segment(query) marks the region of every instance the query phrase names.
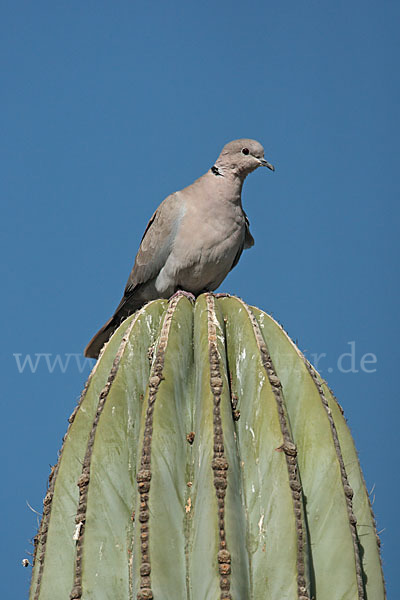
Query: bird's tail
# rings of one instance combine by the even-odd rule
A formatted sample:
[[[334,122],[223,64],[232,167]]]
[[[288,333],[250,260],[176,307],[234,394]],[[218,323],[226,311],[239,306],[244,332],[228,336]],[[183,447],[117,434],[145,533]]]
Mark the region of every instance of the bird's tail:
[[[143,306],[144,302],[140,299],[133,303],[132,298],[124,297],[121,301],[114,314],[94,336],[87,345],[84,351],[84,356],[97,359],[103,346],[109,339],[125,318]]]
[[[86,347],[84,351],[84,356],[92,358],[98,358],[100,351],[105,343],[106,343],[117,328],[120,322],[120,320],[117,321],[114,316],[94,335]]]

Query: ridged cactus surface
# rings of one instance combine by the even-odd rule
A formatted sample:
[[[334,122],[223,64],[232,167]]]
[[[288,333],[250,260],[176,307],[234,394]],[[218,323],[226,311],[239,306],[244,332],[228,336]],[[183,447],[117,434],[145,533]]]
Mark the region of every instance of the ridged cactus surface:
[[[198,298],[194,307],[186,297],[154,301],[126,320],[112,337],[89,378],[67,430],[59,460],[50,477],[36,548],[30,600],[106,599],[205,600],[229,599],[247,600],[384,600],[385,594],[375,524],[354,445],[341,410],[330,390],[273,318],[235,298],[218,298],[208,293]]]

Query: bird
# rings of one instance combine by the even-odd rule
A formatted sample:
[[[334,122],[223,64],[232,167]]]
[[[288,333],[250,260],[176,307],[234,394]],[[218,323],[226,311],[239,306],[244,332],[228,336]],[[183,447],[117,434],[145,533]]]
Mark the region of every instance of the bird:
[[[123,320],[150,301],[160,298],[169,298],[179,291],[196,297],[202,293],[216,290],[228,274],[237,264],[243,251],[254,245],[254,239],[250,231],[249,220],[242,206],[241,194],[245,177],[262,165],[275,172],[275,167],[265,159],[263,146],[256,140],[242,138],[227,143],[211,168],[191,185],[166,197],[151,217],[145,230],[122,298],[113,315],[89,342],[84,351],[85,357],[98,358],[100,351]]]

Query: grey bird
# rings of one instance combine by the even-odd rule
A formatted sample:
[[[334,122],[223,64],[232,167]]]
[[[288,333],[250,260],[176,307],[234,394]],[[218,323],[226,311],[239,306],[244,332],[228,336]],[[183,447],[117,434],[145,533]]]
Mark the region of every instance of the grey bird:
[[[238,262],[243,251],[255,244],[250,232],[248,218],[242,207],[241,194],[243,183],[247,175],[262,165],[274,171],[274,167],[264,158],[264,149],[259,142],[249,139],[239,139],[225,145],[217,160],[210,170],[188,187],[170,195],[162,202],[151,218],[143,235],[133,268],[126,285],[123,297],[114,314],[92,339],[85,349],[85,356],[97,358],[101,349],[123,320],[150,300],[170,297],[180,289],[196,296],[218,288],[229,272]]]

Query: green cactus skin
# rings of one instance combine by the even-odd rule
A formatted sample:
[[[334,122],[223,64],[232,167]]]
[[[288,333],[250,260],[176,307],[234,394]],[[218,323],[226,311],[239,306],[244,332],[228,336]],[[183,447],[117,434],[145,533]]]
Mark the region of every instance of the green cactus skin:
[[[106,345],[87,383],[70,422],[57,465],[52,469],[35,551],[30,600],[134,600],[218,600],[385,600],[385,592],[376,527],[354,445],[341,409],[328,387],[273,318],[233,297],[218,298],[206,293],[193,304],[183,296],[151,302],[124,322]]]

